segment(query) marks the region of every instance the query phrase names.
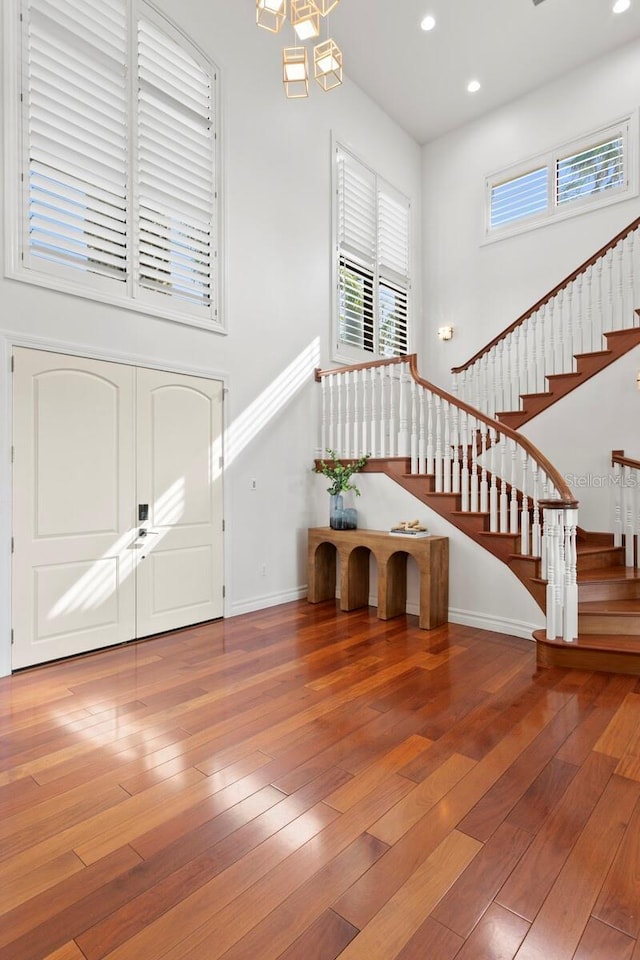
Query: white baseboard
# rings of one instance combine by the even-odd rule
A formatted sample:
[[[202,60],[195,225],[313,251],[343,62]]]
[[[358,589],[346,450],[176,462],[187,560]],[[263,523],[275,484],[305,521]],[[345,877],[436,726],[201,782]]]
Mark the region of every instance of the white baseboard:
[[[511,620],[497,616],[484,614],[473,611],[449,608],[448,615],[449,622],[530,640],[534,631],[545,628],[545,621],[535,624],[523,621]],[[408,601],[406,605],[406,612],[419,617],[419,603]],[[369,606],[377,606],[377,595],[369,595]]]
[[[523,621],[511,620],[493,615],[487,615],[471,611],[449,608],[449,622],[518,637],[529,640],[533,640],[532,635],[535,630],[544,629],[544,620],[537,624],[529,623]]]
[[[297,600],[306,598],[308,590],[306,585],[291,590],[278,593],[264,595],[247,600],[232,603],[226,614],[230,617],[238,616]]]

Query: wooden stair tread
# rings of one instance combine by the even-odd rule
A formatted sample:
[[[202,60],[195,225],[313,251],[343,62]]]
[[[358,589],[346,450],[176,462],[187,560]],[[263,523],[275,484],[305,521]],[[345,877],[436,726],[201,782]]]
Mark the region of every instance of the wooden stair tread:
[[[523,408],[518,410],[504,411],[495,414],[495,418],[516,429],[541,413],[554,403],[611,364],[640,343],[640,327],[632,327],[605,333],[607,349],[574,355],[578,369],[570,372],[547,375],[546,379],[551,390],[535,394],[524,394],[520,396]],[[529,408],[526,407],[529,399]]]
[[[611,566],[613,567],[591,569],[580,571],[577,576],[578,582],[593,583],[624,582],[629,581],[640,581],[640,568],[636,568],[623,566]]]
[[[580,602],[578,608],[580,614],[612,614],[616,616],[640,616],[640,601],[636,599],[609,599],[597,601],[588,601]]]
[[[561,638],[547,639],[544,630],[534,631],[533,637],[536,641],[565,650],[584,650],[603,651],[609,654],[616,653],[624,654],[631,653],[640,655],[640,635],[618,635],[596,634],[579,636],[577,640],[571,643],[564,642]]]

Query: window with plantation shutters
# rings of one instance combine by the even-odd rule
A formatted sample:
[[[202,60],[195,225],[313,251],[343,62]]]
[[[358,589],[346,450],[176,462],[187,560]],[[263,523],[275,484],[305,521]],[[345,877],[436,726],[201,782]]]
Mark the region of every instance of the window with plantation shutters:
[[[603,130],[597,131],[569,144],[563,144],[546,154],[486,178],[485,189],[487,199],[485,237],[489,240],[508,235],[634,196],[638,191],[638,177],[635,144],[637,140],[637,118],[634,114]]]
[[[128,174],[127,169],[126,9],[123,2],[97,3],[75,0],[30,0],[25,27],[25,45],[28,58],[28,91],[24,104],[27,141],[26,202],[27,237],[24,251],[30,266],[43,268],[50,265],[123,284],[128,274],[127,231]]]
[[[218,161],[216,67],[153,7],[142,0],[14,0],[20,5],[22,36],[21,90],[23,147],[21,240],[23,279],[197,325],[220,330],[219,299]]]
[[[410,205],[408,199],[396,191],[343,147],[337,145],[335,159],[336,193],[335,227],[337,314],[335,336],[336,356],[349,360],[368,355],[387,357],[405,354],[408,350],[409,296],[410,282]]]

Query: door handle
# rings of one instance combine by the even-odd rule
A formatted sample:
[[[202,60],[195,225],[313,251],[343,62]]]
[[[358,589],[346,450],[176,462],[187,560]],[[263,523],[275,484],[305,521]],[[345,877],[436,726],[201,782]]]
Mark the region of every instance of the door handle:
[[[151,536],[158,535],[158,533],[154,531],[150,531],[142,527],[140,527],[138,531],[138,537],[141,538],[151,535]]]

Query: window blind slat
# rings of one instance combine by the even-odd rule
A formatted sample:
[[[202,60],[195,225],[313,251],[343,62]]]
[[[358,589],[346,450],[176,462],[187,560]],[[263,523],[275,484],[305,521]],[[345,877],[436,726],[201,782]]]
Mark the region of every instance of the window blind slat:
[[[25,176],[29,254],[46,263],[48,277],[57,263],[67,278],[69,268],[105,278],[94,282],[96,291],[106,290],[111,280],[127,281],[128,296],[133,296],[135,284],[147,291],[146,303],[159,293],[179,300],[212,316],[216,255],[216,148],[214,124],[214,71],[203,56],[144,0],[135,9],[145,14],[131,18],[131,0],[22,0],[23,18],[24,131],[28,165]],[[128,140],[134,127],[136,150],[132,156]],[[128,76],[135,77],[136,93],[132,99]]]
[[[343,149],[337,150],[337,237],[339,264],[338,271],[338,341],[346,346],[385,356],[394,356],[406,353],[408,346],[408,308],[410,221],[409,202]]]

